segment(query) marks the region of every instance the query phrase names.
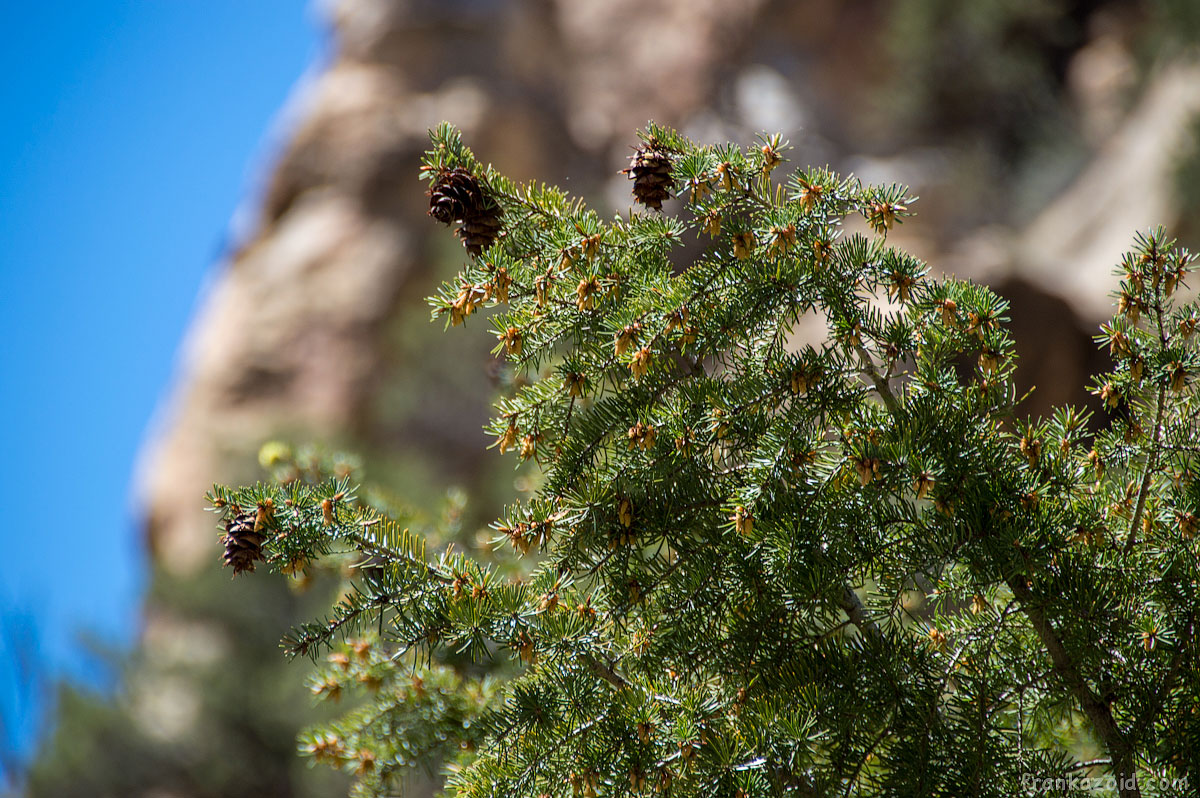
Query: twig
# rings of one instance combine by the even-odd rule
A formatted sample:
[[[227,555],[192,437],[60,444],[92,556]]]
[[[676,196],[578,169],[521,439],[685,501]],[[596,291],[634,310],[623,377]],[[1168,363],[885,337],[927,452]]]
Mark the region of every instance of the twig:
[[[611,668],[589,655],[583,657],[584,662],[592,673],[615,687],[619,690],[623,690],[629,687],[629,683]]]
[[[838,599],[839,607],[846,613],[850,620],[860,632],[877,641],[882,640],[882,633],[873,619],[868,616],[864,606],[855,592],[848,586],[843,586],[843,590]]]
[[[899,413],[899,404],[889,385],[878,372],[870,355],[861,344],[854,344],[853,348],[859,358],[863,372],[870,378],[886,407],[893,413]]]
[[[1157,466],[1157,459],[1160,448],[1165,401],[1166,385],[1160,386],[1157,398],[1156,419],[1155,417],[1153,437],[1145,471],[1140,488],[1135,511],[1132,520],[1124,551],[1127,556],[1132,551],[1148,494],[1152,477]]]

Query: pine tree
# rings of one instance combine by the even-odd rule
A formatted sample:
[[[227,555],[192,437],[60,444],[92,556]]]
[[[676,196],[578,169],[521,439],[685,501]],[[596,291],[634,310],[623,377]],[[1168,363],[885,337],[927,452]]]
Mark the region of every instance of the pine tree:
[[[424,536],[357,498],[348,481],[272,483],[210,494],[223,523],[259,528],[264,569],[295,573],[329,551],[357,552],[354,580],[329,616],[297,628],[283,642],[291,655],[327,656],[318,694],[363,690],[366,702],[334,724],[307,732],[301,744],[313,757],[357,774],[362,794],[387,795],[408,769],[431,757],[445,761],[448,793],[461,796],[754,795],[1006,796],[1099,786],[1117,795],[1182,794],[1200,781],[1200,668],[1195,630],[1198,598],[1197,303],[1180,301],[1194,259],[1158,230],[1142,236],[1119,267],[1118,314],[1096,337],[1115,362],[1091,387],[1112,414],[1104,420],[1065,406],[1046,419],[1025,419],[1012,380],[1016,364],[1003,301],[982,285],[929,277],[925,263],[887,244],[915,201],[902,186],[872,187],[823,169],[801,169],[776,182],[787,145],[775,136],[748,148],[698,145],[670,130],[651,125],[628,173],[641,209],[607,221],[558,189],[514,183],[478,162],[449,125],[433,130],[424,168],[436,218],[459,221],[484,207],[493,236],[463,239],[470,262],[430,302],[447,327],[490,323],[510,372],[489,431],[501,453],[512,451],[537,483],[536,496],[508,507],[493,527],[495,544],[512,555],[499,564],[446,547],[427,553]],[[795,328],[808,315],[825,321],[827,336],[803,342]]]

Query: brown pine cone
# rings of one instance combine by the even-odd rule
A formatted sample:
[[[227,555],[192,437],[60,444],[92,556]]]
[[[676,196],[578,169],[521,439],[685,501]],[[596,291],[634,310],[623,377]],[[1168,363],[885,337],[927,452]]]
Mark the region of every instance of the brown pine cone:
[[[496,202],[486,195],[478,178],[465,169],[460,167],[442,171],[428,193],[430,200],[429,215],[446,225],[457,221],[461,223],[456,233],[470,254],[477,257],[496,240],[500,231],[502,210]]]
[[[673,182],[672,175],[672,163],[668,152],[649,145],[640,146],[631,158],[630,167],[621,171],[635,181],[632,192],[636,200],[647,207],[661,210],[662,202],[671,196],[670,190]]]
[[[477,178],[467,170],[460,167],[443,171],[439,174],[436,182],[427,193],[430,198],[430,206],[428,214],[441,223],[448,225],[456,221],[465,219],[483,205],[484,198],[480,184]]]
[[[242,511],[227,520],[222,540],[225,546],[224,565],[233,567],[235,576],[245,571],[254,571],[256,561],[264,560],[262,545],[266,535],[254,530],[257,514],[256,510]]]

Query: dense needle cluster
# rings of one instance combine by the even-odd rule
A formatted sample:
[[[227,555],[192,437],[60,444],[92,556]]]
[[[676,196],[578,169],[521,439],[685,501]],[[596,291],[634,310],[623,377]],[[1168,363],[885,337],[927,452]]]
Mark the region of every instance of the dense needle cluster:
[[[272,568],[292,574],[330,551],[348,551],[354,580],[328,616],[294,630],[284,641],[291,653],[329,656],[313,691],[328,698],[359,692],[366,704],[301,739],[310,755],[357,775],[363,795],[391,795],[408,770],[430,756],[444,764],[449,794],[461,796],[1010,796],[1088,775],[1122,797],[1190,794],[1200,782],[1200,543],[1200,407],[1196,395],[1200,309],[1186,291],[1195,261],[1160,231],[1141,236],[1121,266],[1117,316],[1098,335],[1115,362],[1091,387],[1114,414],[1104,419],[1064,406],[1047,418],[1026,418],[1012,382],[1016,363],[1004,301],[982,285],[929,278],[925,264],[887,241],[914,204],[902,186],[872,187],[818,168],[779,177],[787,145],[775,136],[747,148],[698,145],[665,128],[651,127],[630,171],[640,204],[657,209],[673,185],[683,201],[679,214],[632,212],[607,220],[557,189],[515,183],[479,164],[452,127],[439,127],[423,167],[437,220],[466,219],[490,201],[504,229],[430,299],[434,317],[472,330],[489,324],[510,375],[488,433],[538,487],[493,523],[491,556],[437,544],[445,530],[401,523],[358,499],[345,479],[214,490],[230,540],[259,541]],[[800,319],[816,317],[825,330],[802,337]],[[261,526],[236,508],[259,505]]]

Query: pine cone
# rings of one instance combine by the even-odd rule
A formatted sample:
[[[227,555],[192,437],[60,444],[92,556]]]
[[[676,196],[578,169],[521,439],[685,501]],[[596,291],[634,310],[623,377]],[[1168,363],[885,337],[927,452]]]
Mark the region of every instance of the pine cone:
[[[258,513],[254,510],[240,512],[227,520],[222,540],[225,546],[224,565],[233,567],[235,576],[244,571],[254,571],[255,567],[254,563],[265,559],[262,552],[262,544],[265,539],[265,535],[255,530],[255,524]]]
[[[463,225],[457,229],[456,233],[470,254],[477,256],[495,241],[499,233],[501,225],[500,218],[500,208],[493,204],[491,211],[485,211],[478,214],[465,221]]]
[[[467,170],[460,167],[441,171],[436,182],[427,193],[430,198],[430,207],[428,214],[441,223],[448,225],[456,221],[464,220],[483,204],[483,194],[478,179]]]
[[[663,200],[671,197],[670,190],[672,183],[672,165],[669,153],[649,144],[639,147],[631,159],[630,167],[621,171],[635,181],[632,192],[638,202],[650,208],[661,210]]]
[[[448,225],[456,221],[462,222],[456,233],[470,254],[477,257],[498,238],[501,226],[500,217],[503,211],[492,199],[486,196],[478,179],[466,169],[459,167],[442,171],[428,193],[430,204],[428,214],[438,221]]]

